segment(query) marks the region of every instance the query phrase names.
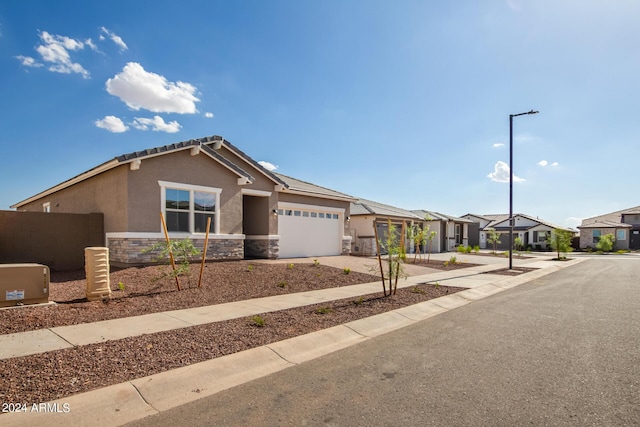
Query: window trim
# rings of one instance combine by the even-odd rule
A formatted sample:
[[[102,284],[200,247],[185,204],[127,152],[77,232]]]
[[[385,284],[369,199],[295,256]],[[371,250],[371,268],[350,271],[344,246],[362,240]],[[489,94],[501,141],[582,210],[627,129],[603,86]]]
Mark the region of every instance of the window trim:
[[[50,202],[46,202],[42,204],[43,212],[48,213],[52,212],[51,211],[51,204]]]
[[[182,236],[187,235],[203,235],[206,233],[194,231],[195,225],[195,212],[194,204],[195,200],[194,195],[195,192],[207,192],[215,195],[215,205],[213,226],[210,230],[210,234],[220,234],[220,196],[222,189],[214,187],[210,187],[190,184],[185,184],[159,180],[158,183],[161,189],[161,212],[166,219],[166,190],[171,189],[180,190],[189,192],[189,232],[185,232],[169,231],[169,234]]]

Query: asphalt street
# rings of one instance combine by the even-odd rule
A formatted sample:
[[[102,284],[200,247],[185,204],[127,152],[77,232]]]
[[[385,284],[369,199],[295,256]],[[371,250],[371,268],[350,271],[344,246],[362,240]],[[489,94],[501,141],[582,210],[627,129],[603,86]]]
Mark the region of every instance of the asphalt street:
[[[514,426],[531,425],[560,426],[611,426],[640,425],[640,257],[610,258],[601,256],[399,330],[317,359],[131,424],[135,426],[289,426]]]

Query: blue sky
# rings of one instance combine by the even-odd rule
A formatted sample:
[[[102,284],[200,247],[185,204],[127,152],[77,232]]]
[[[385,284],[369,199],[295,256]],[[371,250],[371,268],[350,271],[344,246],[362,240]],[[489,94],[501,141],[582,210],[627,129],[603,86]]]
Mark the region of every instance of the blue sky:
[[[353,0],[293,1],[76,1],[0,1],[0,75],[3,81],[1,127],[0,210],[121,154],[205,136],[221,135],[254,158],[278,166],[276,171],[353,195],[409,209],[429,209],[453,215],[508,213],[508,182],[509,150],[509,115],[535,109],[539,114],[514,118],[514,210],[562,225],[576,226],[582,218],[640,205],[637,188],[640,124],[640,2],[628,0],[597,0],[393,1]]]

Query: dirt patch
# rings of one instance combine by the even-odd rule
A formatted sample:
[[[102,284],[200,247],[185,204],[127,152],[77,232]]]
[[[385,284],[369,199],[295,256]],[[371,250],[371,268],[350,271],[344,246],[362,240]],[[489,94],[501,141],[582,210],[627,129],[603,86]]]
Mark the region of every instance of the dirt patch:
[[[50,291],[50,300],[58,304],[42,307],[26,307],[0,311],[0,334],[5,334],[52,327],[85,323],[173,310],[218,304],[255,298],[379,281],[377,276],[355,272],[345,274],[344,270],[313,263],[274,264],[245,261],[207,262],[204,273],[202,287],[198,288],[199,264],[191,265],[191,278],[179,277],[182,289],[178,292],[174,279],[166,276],[170,269],[166,266],[150,266],[139,268],[130,268],[114,271],[110,274],[111,299],[105,302],[97,301],[90,302],[86,300],[86,283],[84,271],[52,273]]]
[[[341,324],[460,291],[465,288],[426,285],[401,289],[392,297],[382,298],[383,293],[261,314],[265,326],[257,327],[250,317],[94,344],[29,356],[0,360],[0,401],[25,403],[29,406],[35,402],[43,402],[57,399],[211,359]],[[271,279],[265,287],[270,291],[282,292]],[[178,296],[189,291],[175,292],[168,290],[157,295],[169,295]],[[308,267],[322,272],[320,277],[334,274],[327,270]],[[350,277],[338,270],[341,279]],[[293,270],[304,270],[299,265],[295,265]],[[279,270],[277,274],[286,275],[287,271]],[[205,288],[212,293],[212,286]],[[99,302],[97,310],[102,310]]]
[[[502,269],[494,270],[483,273],[481,274],[494,274],[510,276],[515,276],[537,270],[539,269],[537,268],[519,267],[515,267],[512,269],[504,268]]]

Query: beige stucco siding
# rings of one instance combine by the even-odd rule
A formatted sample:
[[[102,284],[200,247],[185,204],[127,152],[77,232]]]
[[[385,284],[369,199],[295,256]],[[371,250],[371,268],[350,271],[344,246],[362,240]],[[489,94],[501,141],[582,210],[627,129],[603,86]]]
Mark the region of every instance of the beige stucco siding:
[[[256,169],[254,165],[247,162],[242,158],[238,156],[232,151],[223,146],[218,151],[218,153],[232,162],[251,175],[254,179],[253,183],[244,186],[241,188],[252,190],[264,191],[272,193],[269,199],[268,211],[270,214],[273,210],[277,210],[278,195],[275,191],[276,182]],[[278,223],[277,216],[269,214],[269,234],[273,235],[277,235]]]
[[[158,232],[162,230],[159,214],[162,208],[161,203],[161,188],[158,181],[162,181],[210,187],[222,189],[218,211],[220,215],[220,234],[242,234],[242,201],[241,188],[237,183],[238,175],[202,153],[192,157],[189,149],[177,152],[142,160],[141,167],[137,170],[129,171],[129,186],[128,203],[129,215],[128,232]]]
[[[51,212],[64,213],[104,213],[104,232],[116,232],[127,231],[127,212],[126,207],[127,193],[128,165],[123,165],[102,173],[92,178],[34,201],[20,208],[19,210],[30,211],[43,211],[43,203],[50,203]]]

